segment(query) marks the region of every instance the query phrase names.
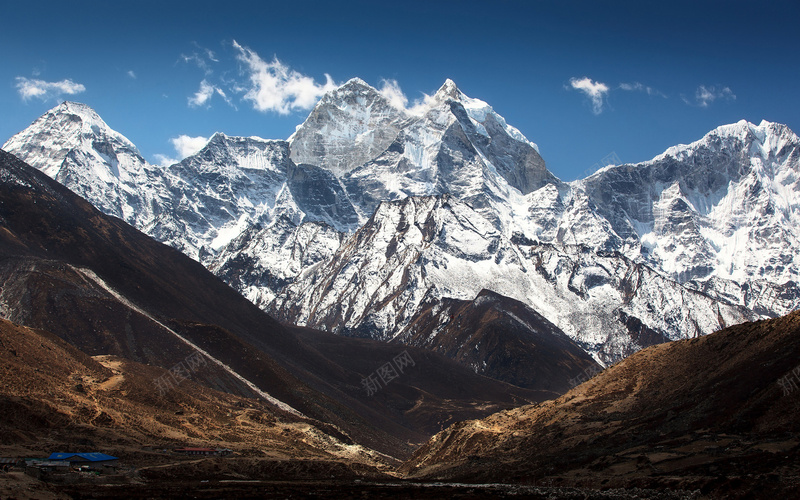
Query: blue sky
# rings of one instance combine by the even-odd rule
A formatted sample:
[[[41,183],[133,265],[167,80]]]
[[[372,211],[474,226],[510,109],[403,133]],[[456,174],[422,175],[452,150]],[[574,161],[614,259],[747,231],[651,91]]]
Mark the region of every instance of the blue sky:
[[[5,23],[0,33],[0,143],[21,130],[48,109],[65,99],[88,103],[115,129],[127,136],[151,163],[180,158],[214,131],[285,140],[306,117],[316,98],[327,88],[358,76],[377,88],[389,85],[399,87],[411,103],[435,91],[449,77],[470,97],[483,99],[538,146],[550,170],[565,181],[583,177],[612,152],[623,162],[646,161],[672,145],[694,141],[716,126],[741,120],[781,122],[800,133],[800,29],[800,2],[780,0],[763,4],[733,0],[700,2],[454,1],[359,1],[313,2],[170,1],[64,2],[0,0]]]

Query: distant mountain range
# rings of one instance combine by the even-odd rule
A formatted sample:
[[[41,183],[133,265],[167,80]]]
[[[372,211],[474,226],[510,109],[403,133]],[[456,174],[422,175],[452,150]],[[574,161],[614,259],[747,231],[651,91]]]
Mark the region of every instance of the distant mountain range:
[[[782,315],[799,307],[800,189],[800,139],[783,124],[742,122],[717,128],[693,144],[676,146],[648,162],[605,167],[584,180],[563,183],[548,171],[537,147],[482,101],[465,96],[449,79],[420,109],[400,109],[363,81],[354,79],[322,97],[307,119],[287,141],[214,135],[200,152],[168,167],[149,165],[125,137],[109,128],[89,106],[68,102],[55,107],[2,147],[60,182],[108,214],[119,217],[153,237],[199,261],[257,305],[282,321],[347,335],[420,345],[445,353],[480,373],[508,372],[463,355],[470,348],[481,351],[481,338],[463,337],[455,347],[450,329],[452,301],[478,301],[484,289],[527,308],[545,321],[524,326],[531,335],[552,327],[561,331],[601,362],[608,365],[648,345],[706,334],[747,320]],[[516,321],[504,305],[507,321]]]

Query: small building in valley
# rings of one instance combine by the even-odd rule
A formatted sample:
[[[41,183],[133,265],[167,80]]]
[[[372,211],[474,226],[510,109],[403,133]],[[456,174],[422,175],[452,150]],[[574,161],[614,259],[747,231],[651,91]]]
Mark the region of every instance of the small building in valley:
[[[91,453],[66,453],[60,452],[58,453],[52,453],[48,458],[49,461],[56,461],[65,462],[72,466],[88,466],[93,469],[99,469],[105,467],[115,467],[119,458],[102,453],[95,452]]]
[[[194,447],[185,447],[183,448],[177,448],[173,450],[176,454],[177,453],[188,455],[218,456],[225,456],[231,454],[232,450],[225,448]]]
[[[21,465],[24,466],[24,460],[19,458],[0,458],[0,471],[5,472],[9,471],[11,468],[16,467]]]

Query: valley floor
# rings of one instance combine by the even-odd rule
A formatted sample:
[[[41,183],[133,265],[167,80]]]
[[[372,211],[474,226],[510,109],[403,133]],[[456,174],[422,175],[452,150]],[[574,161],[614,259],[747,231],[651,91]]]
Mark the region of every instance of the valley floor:
[[[592,471],[588,469],[557,472],[543,477],[531,477],[514,484],[470,484],[461,482],[413,481],[402,479],[390,466],[382,469],[336,460],[299,460],[244,456],[220,457],[185,457],[163,452],[143,450],[122,461],[118,473],[110,476],[79,475],[72,473],[41,480],[33,478],[18,470],[0,474],[0,498],[49,500],[126,498],[141,499],[186,498],[206,499],[231,498],[308,498],[327,499],[350,498],[392,498],[407,499],[446,498],[469,499],[490,498],[575,499],[658,499],[662,500],[683,499],[760,498],[790,498],[798,478],[758,473],[777,464],[784,457],[775,455],[769,465],[771,454],[760,456],[752,474],[740,469],[736,476],[717,475],[699,463],[694,474],[675,474],[633,464],[625,471],[622,462],[614,470]]]
[[[318,481],[271,481],[236,479],[230,480],[163,481],[144,484],[110,485],[90,485],[82,484],[58,486],[37,482],[21,473],[0,476],[0,493],[5,498],[58,499],[93,499],[122,498],[145,499],[178,498],[213,499],[224,498],[307,498],[328,499],[351,498],[431,499],[440,498],[471,499],[485,498],[578,499],[585,500],[618,499],[622,500],[646,498],[667,500],[693,498],[704,498],[699,491],[692,492],[635,488],[598,490],[593,488],[495,484],[483,484],[392,482],[369,482],[334,480]]]

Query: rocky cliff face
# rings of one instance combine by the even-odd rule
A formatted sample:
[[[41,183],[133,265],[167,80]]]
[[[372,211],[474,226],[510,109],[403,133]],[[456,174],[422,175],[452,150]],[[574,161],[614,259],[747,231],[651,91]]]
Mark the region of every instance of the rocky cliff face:
[[[649,162],[605,169],[577,184],[591,197],[616,234],[633,249],[639,248],[640,258],[682,283],[714,276],[739,282],[767,277],[775,283],[798,280],[798,264],[791,249],[797,247],[800,198],[798,163],[800,159],[800,139],[784,125],[766,122],[756,125],[743,121],[717,128],[702,139],[687,146],[676,146]]]
[[[318,166],[340,177],[382,153],[395,139],[403,127],[411,118],[405,111],[392,105],[388,99],[360,79],[352,79],[339,88],[323,96],[306,120],[290,138],[292,160],[296,163]]]
[[[306,270],[277,296],[271,310],[280,318],[343,334],[387,339],[401,337],[426,301],[447,299],[472,300],[485,288],[529,305],[605,363],[627,356],[643,347],[668,340],[700,336],[756,316],[747,308],[721,301],[680,284],[619,253],[585,246],[559,246],[534,242],[517,233],[507,237],[467,204],[450,196],[405,199],[381,205],[370,220],[343,243],[332,257]]]

